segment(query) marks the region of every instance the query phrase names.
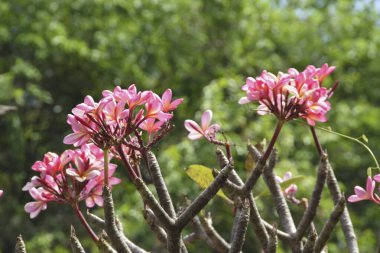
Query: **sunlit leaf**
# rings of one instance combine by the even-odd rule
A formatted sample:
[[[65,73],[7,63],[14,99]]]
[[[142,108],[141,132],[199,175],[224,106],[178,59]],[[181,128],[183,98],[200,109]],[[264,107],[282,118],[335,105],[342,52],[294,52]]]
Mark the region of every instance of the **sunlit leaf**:
[[[214,177],[212,173],[212,169],[202,165],[190,165],[189,167],[185,168],[185,171],[188,176],[202,188],[204,189],[208,187],[214,180]],[[229,202],[231,202],[231,201],[220,189],[217,194],[217,195],[221,197]]]
[[[250,153],[248,153],[245,161],[245,170],[248,172],[252,171],[252,170],[255,166],[256,162],[255,161]]]

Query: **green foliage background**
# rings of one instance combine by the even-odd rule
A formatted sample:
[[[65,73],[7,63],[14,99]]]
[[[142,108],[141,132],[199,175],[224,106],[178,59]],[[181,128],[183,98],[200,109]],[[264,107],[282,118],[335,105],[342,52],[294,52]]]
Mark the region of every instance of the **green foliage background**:
[[[215,167],[217,163],[212,159],[215,148],[203,141],[189,142],[182,122],[187,118],[199,119],[202,109],[213,109],[216,122],[220,123],[226,135],[235,143],[234,154],[240,174],[244,177],[245,146],[248,138],[254,143],[271,136],[276,121],[271,116],[258,117],[254,111],[255,105],[241,106],[236,103],[243,94],[240,89],[246,77],[259,75],[263,69],[275,72],[292,67],[302,69],[309,64],[320,65],[326,62],[338,68],[326,84],[339,80],[341,84],[331,100],[333,107],[326,125],[337,131],[355,137],[365,134],[369,139],[369,145],[379,157],[380,79],[380,5],[376,1],[344,0],[293,0],[283,1],[247,0],[239,1],[217,0],[198,1],[184,0],[107,0],[48,1],[6,0],[0,2],[0,104],[17,106],[17,110],[0,115],[0,188],[6,191],[0,202],[0,252],[12,252],[17,234],[23,233],[29,252],[68,252],[68,239],[70,222],[77,227],[81,239],[90,250],[96,252],[69,208],[53,204],[32,221],[23,210],[23,205],[31,199],[21,188],[31,177],[30,166],[48,151],[60,152],[69,147],[62,145],[62,138],[71,131],[66,122],[66,114],[88,94],[98,98],[102,89],[111,89],[115,85],[128,85],[135,82],[139,89],[152,89],[159,93],[170,87],[176,96],[186,98],[175,114],[176,128],[156,150],[166,179],[177,202],[181,202],[183,196],[194,197],[200,190],[184,173],[183,168],[194,163]],[[299,197],[310,197],[310,185],[313,181],[318,160],[308,128],[300,122],[290,122],[284,129],[278,142],[280,161],[277,169],[279,176],[290,170],[296,175],[305,175],[305,180],[299,184]],[[343,190],[350,196],[354,186],[365,183],[367,166],[375,166],[369,155],[361,146],[336,136],[320,132],[323,145],[327,150]],[[161,253],[162,249],[154,236],[146,236],[149,230],[141,215],[142,204],[132,187],[125,179],[123,184],[115,188],[118,210],[129,237],[150,250]],[[373,203],[349,204],[362,252],[373,252],[376,246],[379,210]],[[214,216],[214,224],[224,237],[229,238],[233,210],[220,199],[216,199],[207,208]],[[269,221],[274,222],[276,218],[269,195],[259,200],[260,210]],[[322,206],[318,211],[318,220],[324,221],[333,207],[326,188]],[[329,248],[332,253],[345,249],[344,237],[338,229]],[[258,253],[258,244],[250,229],[245,250]],[[192,247],[192,252],[208,252],[200,241]],[[297,220],[302,212],[298,207],[291,207]],[[126,179],[126,173],[120,165],[118,176]],[[281,252],[287,252],[286,246],[281,245]],[[263,188],[262,183],[255,191],[260,192]]]

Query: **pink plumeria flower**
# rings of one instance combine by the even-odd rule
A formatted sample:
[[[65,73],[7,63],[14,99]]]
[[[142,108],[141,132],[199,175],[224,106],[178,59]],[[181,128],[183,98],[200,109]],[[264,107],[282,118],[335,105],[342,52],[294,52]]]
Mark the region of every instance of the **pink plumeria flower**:
[[[4,192],[3,190],[0,190],[0,198],[1,198]]]
[[[66,203],[71,205],[76,204],[80,201],[86,201],[88,207],[92,207],[93,204],[102,205],[103,201],[101,193],[104,182],[104,152],[94,144],[84,144],[81,149],[71,150],[66,150],[60,156],[51,152],[45,154],[43,161],[36,162],[33,166],[33,170],[39,172],[39,176],[33,176],[31,180],[23,187],[23,191],[28,191],[35,201],[25,204],[25,211],[29,213],[31,218],[35,217],[43,210],[47,209],[47,203],[51,201],[61,203]],[[116,164],[109,163],[108,167],[109,171],[108,176],[109,186],[117,185],[121,180],[113,176],[116,169]],[[109,155],[109,161],[113,156]]]
[[[30,214],[30,218],[32,219],[36,217],[42,210],[46,210],[47,208],[47,203],[49,200],[45,197],[42,195],[45,193],[43,189],[41,188],[35,189],[37,188],[33,188],[29,190],[30,195],[32,196],[34,200],[36,200],[37,201],[27,203],[24,208],[26,212]]]
[[[83,103],[76,106],[68,116],[67,121],[71,126],[73,133],[68,134],[64,139],[64,144],[72,144],[76,147],[80,147],[89,143],[93,143],[98,147],[102,149],[109,149],[113,150],[124,143],[128,142],[129,138],[139,134],[138,128],[146,130],[150,136],[153,132],[161,132],[156,135],[162,138],[171,124],[162,123],[172,120],[173,112],[182,101],[182,99],[177,99],[172,101],[172,93],[170,89],[165,91],[162,98],[150,90],[142,91],[138,91],[135,85],[131,84],[127,89],[123,89],[119,86],[115,87],[113,91],[105,90],[102,93],[103,96],[98,103],[90,96],[86,96]],[[142,144],[141,142],[136,145],[136,152]],[[155,144],[149,142],[149,137],[147,146]],[[69,170],[69,173],[75,174],[73,170]]]
[[[258,114],[263,115],[270,113],[274,114],[280,121],[287,121],[298,118],[305,118],[310,126],[314,126],[316,121],[321,122],[327,122],[326,113],[332,108],[327,100],[331,97],[336,85],[329,89],[322,87],[321,82],[326,77],[334,71],[336,67],[330,67],[325,63],[321,68],[317,68],[311,65],[301,72],[291,67],[287,73],[280,72],[276,75],[264,70],[261,75],[255,78],[251,77],[247,78],[242,90],[246,92],[246,96],[239,100],[240,105],[255,101],[259,102],[259,107],[257,108]]]
[[[154,118],[149,118],[145,120],[139,125],[139,129],[140,128],[148,132],[149,135],[158,131],[159,131],[164,123],[163,121],[156,121],[156,119]]]
[[[366,189],[363,189],[363,188],[359,186],[355,186],[354,191],[355,191],[355,195],[351,195],[348,199],[349,202],[357,202],[365,200],[369,200],[374,202],[379,205],[380,205],[380,199],[378,195],[374,193],[375,188],[376,186],[376,182],[369,176],[368,175],[366,185]]]
[[[164,112],[167,112],[175,110],[183,101],[183,98],[177,99],[173,101],[172,100],[172,90],[170,89],[168,89],[163,93],[161,101],[162,100],[163,107],[162,108],[163,113]]]
[[[376,174],[378,175],[373,176],[373,178],[376,182],[380,183],[380,174]]]
[[[295,197],[295,195],[298,190],[298,189],[297,185],[293,184],[292,184],[284,190],[284,195],[288,198],[290,199]]]
[[[91,134],[95,131],[90,131],[92,130],[85,126],[88,125],[93,125],[87,120],[82,120],[86,122],[86,124],[79,122],[77,118],[76,119],[74,115],[69,114],[67,119],[67,123],[72,126],[73,133],[70,134],[64,137],[63,143],[66,144],[73,144],[75,147],[79,147],[85,144],[91,139]],[[98,128],[94,126],[95,130],[96,129]]]
[[[86,201],[86,205],[89,209],[95,206],[95,204],[99,206],[103,206],[103,200],[102,193],[104,178],[104,171],[100,176],[93,179],[89,181],[85,188],[85,195],[87,196]],[[113,186],[120,183],[121,181],[119,178],[113,177],[114,171],[115,173],[116,166],[112,164],[110,164],[109,169],[109,186]]]
[[[148,99],[146,104],[145,105],[146,113],[145,117],[148,118],[156,118],[160,120],[161,121],[166,121],[172,118],[174,116],[170,113],[167,113],[163,111],[163,105],[161,99],[155,93],[153,96]]]
[[[318,78],[318,81],[321,82],[329,75],[334,71],[336,67],[334,66],[330,66],[330,68],[326,62],[325,64],[323,64],[321,68],[318,70],[316,74]]]
[[[70,167],[66,169],[66,173],[71,176],[75,178],[78,182],[84,182],[85,180],[89,180],[100,175],[101,174],[100,170],[102,170],[103,166],[103,162],[100,160],[96,160],[94,156],[91,153],[91,149],[86,145],[82,146],[81,150],[76,150],[71,153],[71,157],[76,167]]]
[[[185,128],[189,131],[188,138],[192,140],[200,139],[200,138],[204,137],[209,140],[214,140],[217,132],[220,131],[220,126],[217,124],[211,124],[211,122],[213,114],[211,110],[207,110],[202,114],[201,121],[201,126],[198,125],[195,121],[191,120],[186,120],[184,124]]]

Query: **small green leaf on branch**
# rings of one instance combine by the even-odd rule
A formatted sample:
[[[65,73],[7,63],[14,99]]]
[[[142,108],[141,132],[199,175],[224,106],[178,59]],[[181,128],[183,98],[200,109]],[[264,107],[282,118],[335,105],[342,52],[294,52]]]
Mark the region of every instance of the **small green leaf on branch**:
[[[202,188],[204,189],[208,187],[214,180],[214,177],[212,173],[212,169],[202,165],[190,165],[189,167],[185,168],[185,171],[188,176]],[[229,202],[231,201],[220,189],[217,194],[217,195],[221,197]]]

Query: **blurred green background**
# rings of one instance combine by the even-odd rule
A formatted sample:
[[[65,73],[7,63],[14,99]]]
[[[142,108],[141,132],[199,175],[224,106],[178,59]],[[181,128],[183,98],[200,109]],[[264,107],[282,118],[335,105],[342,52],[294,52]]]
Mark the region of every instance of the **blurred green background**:
[[[198,1],[184,0],[76,0],[49,1],[45,0],[6,0],[0,2],[0,104],[13,106],[17,109],[0,115],[0,188],[6,191],[0,202],[0,252],[12,252],[17,234],[23,233],[29,252],[69,252],[68,238],[70,224],[74,224],[81,239],[90,252],[97,252],[68,207],[52,204],[34,220],[30,220],[22,206],[31,199],[21,188],[33,174],[30,168],[35,160],[40,160],[46,151],[61,152],[69,147],[63,145],[62,138],[71,131],[66,122],[66,114],[88,94],[99,100],[102,90],[118,85],[126,86],[134,82],[139,89],[151,89],[159,93],[170,87],[176,97],[182,97],[186,100],[175,113],[176,128],[156,150],[166,180],[177,204],[186,196],[193,198],[201,190],[184,174],[184,167],[196,163],[216,168],[214,156],[215,147],[203,141],[189,142],[182,122],[188,118],[199,120],[202,110],[213,109],[215,122],[220,123],[226,135],[234,144],[234,155],[239,173],[245,178],[244,166],[247,138],[254,143],[270,138],[276,122],[272,116],[258,117],[254,111],[255,105],[239,106],[236,101],[245,94],[240,90],[247,76],[258,76],[263,69],[275,72],[293,67],[301,70],[310,64],[319,66],[326,62],[338,68],[326,82],[327,86],[340,79],[340,85],[331,100],[333,108],[328,115],[330,122],[318,125],[355,137],[365,134],[376,156],[380,156],[379,120],[380,116],[380,3],[375,1],[347,0],[315,0],[239,1],[217,0]],[[298,122],[290,122],[284,128],[278,142],[280,160],[276,170],[281,177],[286,171],[306,177],[299,185],[298,197],[310,197],[318,160],[308,128]],[[366,169],[375,164],[362,146],[331,134],[319,132],[323,146],[328,149],[330,159],[344,192],[351,196],[354,186],[365,184]],[[137,243],[154,252],[162,252],[160,245],[144,222],[141,213],[142,203],[131,185],[125,180],[114,191],[118,210],[128,236]],[[373,252],[376,246],[380,223],[378,207],[368,201],[349,205],[362,252]],[[228,240],[232,221],[232,209],[217,197],[206,209],[212,213],[215,227]],[[257,203],[265,219],[272,223],[277,222],[270,196],[262,196]],[[318,221],[325,221],[334,206],[326,188],[323,200],[317,214]],[[329,245],[330,252],[344,251],[346,245],[339,225]],[[259,252],[258,242],[249,227],[245,251]],[[189,247],[191,252],[212,252],[200,241]],[[291,209],[297,222],[303,211],[298,207],[293,205]],[[117,175],[126,180],[126,171],[120,166]],[[265,187],[261,181],[255,189],[255,195]],[[281,253],[290,250],[280,243]],[[323,225],[317,222],[317,229]]]

